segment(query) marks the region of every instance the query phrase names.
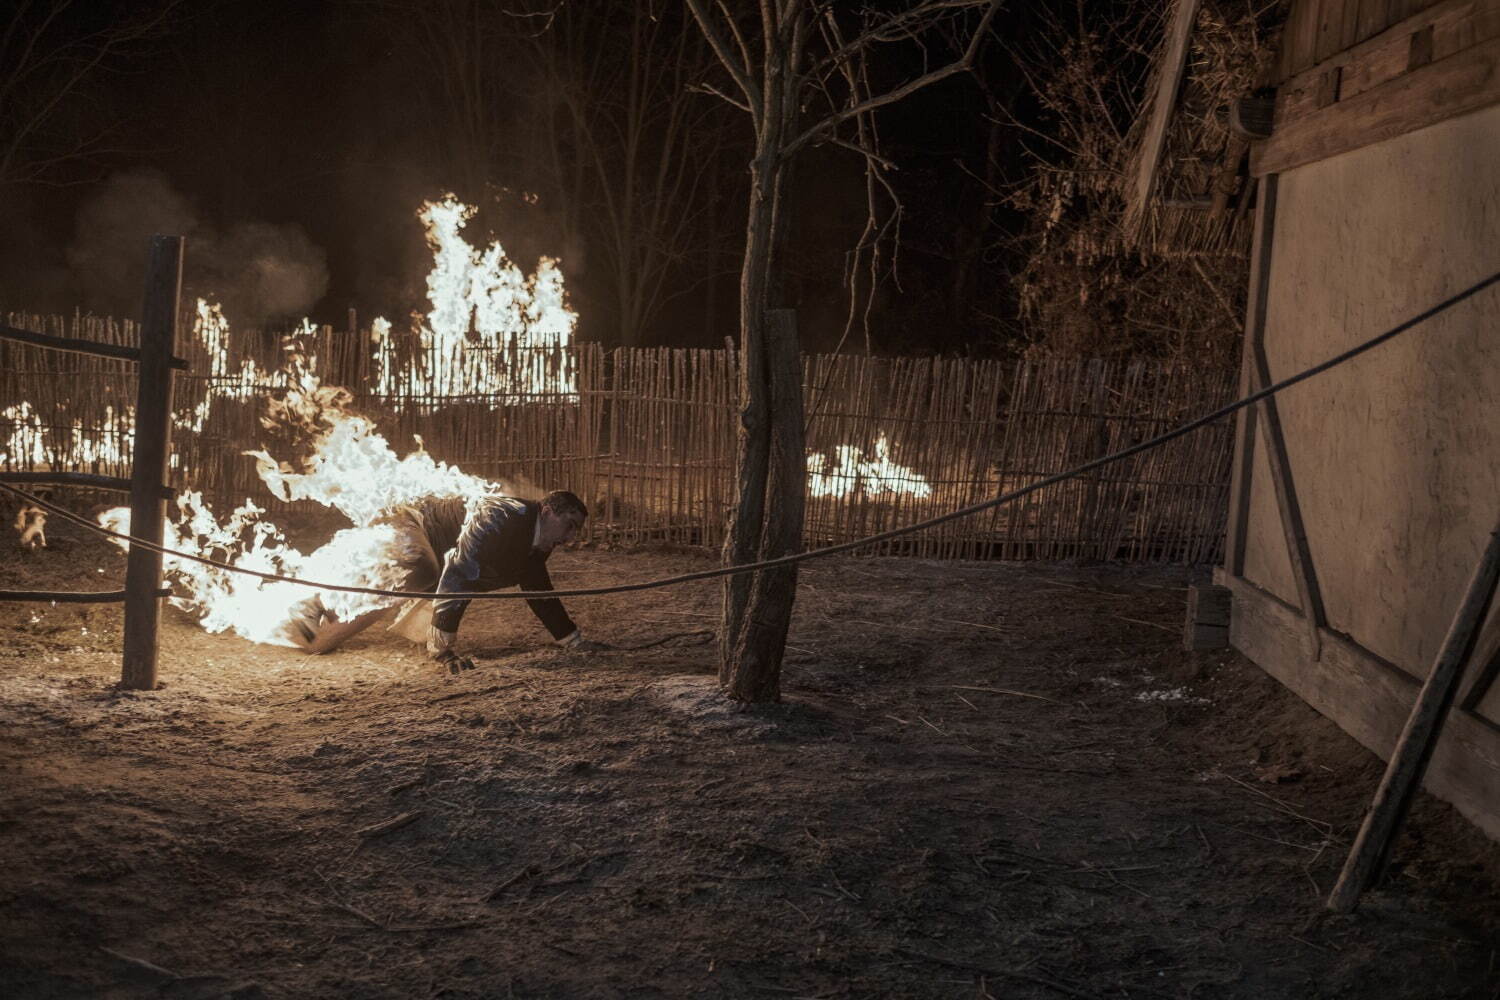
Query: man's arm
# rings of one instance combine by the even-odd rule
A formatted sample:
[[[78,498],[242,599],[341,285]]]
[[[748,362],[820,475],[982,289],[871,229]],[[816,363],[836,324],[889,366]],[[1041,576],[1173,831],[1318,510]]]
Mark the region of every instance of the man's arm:
[[[577,626],[569,616],[560,600],[554,599],[529,599],[527,603],[533,612],[556,641],[565,645],[569,644],[581,635]],[[528,556],[520,578],[520,588],[525,591],[551,591],[553,587],[545,562],[539,555],[533,553]]]
[[[437,655],[451,646],[470,600],[457,598],[445,598],[440,595],[474,591],[481,574],[481,551],[484,541],[498,526],[486,518],[480,518],[470,515],[465,521],[453,549],[447,553],[437,587],[438,597],[434,599],[432,629],[428,646],[430,654]]]

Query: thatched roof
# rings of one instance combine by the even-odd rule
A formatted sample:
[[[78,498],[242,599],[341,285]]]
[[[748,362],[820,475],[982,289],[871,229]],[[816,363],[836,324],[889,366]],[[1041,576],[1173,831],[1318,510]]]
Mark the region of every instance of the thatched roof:
[[[1251,227],[1249,180],[1243,165],[1246,143],[1230,132],[1228,110],[1235,100],[1251,93],[1266,80],[1290,0],[1267,0],[1258,8],[1241,0],[1167,0],[1162,23],[1166,27],[1155,55],[1145,100],[1127,137],[1126,158],[1120,176],[1127,208],[1121,230],[1122,240],[1140,250],[1168,256],[1248,253]],[[1181,37],[1174,38],[1174,27],[1186,31],[1184,60]],[[1145,163],[1160,151],[1152,172]],[[1174,91],[1171,84],[1180,72],[1182,84]]]

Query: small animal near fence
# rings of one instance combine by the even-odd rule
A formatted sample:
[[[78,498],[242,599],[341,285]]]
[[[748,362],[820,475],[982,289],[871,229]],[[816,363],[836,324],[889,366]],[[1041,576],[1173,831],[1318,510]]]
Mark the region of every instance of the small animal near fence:
[[[371,332],[322,328],[305,334],[300,348],[323,384],[349,388],[355,411],[373,419],[398,453],[421,445],[436,458],[527,491],[563,487],[580,494],[593,510],[588,537],[597,542],[720,546],[733,493],[738,389],[735,351],[682,349],[524,348],[483,358],[506,391],[456,396],[374,393]],[[966,506],[1137,442],[1231,399],[1233,373],[1134,360],[1020,361],[820,355],[804,359],[809,467],[806,539],[809,547],[848,541]],[[867,551],[948,559],[1122,559],[1206,563],[1221,557],[1231,444],[1227,422],[1030,495],[1023,501],[872,546]],[[128,464],[136,375],[129,364],[107,358],[48,355],[37,347],[0,343],[0,446],[7,469],[56,468],[118,475]],[[281,338],[233,330],[222,347],[232,363],[215,365],[186,328],[177,341],[194,374],[178,375],[170,484],[228,504],[251,498],[276,513],[311,510],[306,501],[288,506],[269,494],[246,451],[263,446],[262,405],[275,388],[234,386],[232,377],[200,373],[233,370],[243,358],[273,373],[287,361]],[[135,325],[88,317],[9,315],[10,326],[127,346],[136,341]],[[527,390],[513,376],[522,370],[565,374]]]

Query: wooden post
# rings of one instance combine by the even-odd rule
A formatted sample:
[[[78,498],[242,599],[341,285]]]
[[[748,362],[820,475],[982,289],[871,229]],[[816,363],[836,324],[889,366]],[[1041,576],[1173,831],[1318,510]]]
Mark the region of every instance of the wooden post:
[[[140,337],[140,355],[131,487],[131,535],[158,544],[162,541],[164,508],[162,492],[168,465],[173,387],[171,364],[174,350],[183,254],[183,237],[157,235],[150,238],[147,274]],[[122,688],[151,691],[157,684],[157,656],[162,556],[137,545],[129,549],[125,585]]]
[[[1127,225],[1136,228],[1148,212],[1178,95],[1186,68],[1190,41],[1200,0],[1177,0],[1168,38],[1160,61],[1155,93],[1151,99],[1151,119],[1142,142],[1135,182],[1126,207]]]
[[[1278,179],[1277,175],[1268,175],[1257,182],[1257,205],[1253,236],[1249,290],[1246,314],[1243,358],[1239,388],[1241,397],[1248,395],[1255,385],[1255,345],[1262,342],[1266,320],[1270,270],[1273,251]],[[1240,410],[1235,433],[1224,565],[1230,576],[1240,577],[1244,575],[1254,449],[1257,425],[1257,409],[1252,407]]]
[[[1419,786],[1454,698],[1458,681],[1472,655],[1480,625],[1494,596],[1500,572],[1500,526],[1491,535],[1433,666],[1418,695],[1339,878],[1325,905],[1334,912],[1347,913],[1356,908],[1361,894],[1385,867],[1389,851]]]

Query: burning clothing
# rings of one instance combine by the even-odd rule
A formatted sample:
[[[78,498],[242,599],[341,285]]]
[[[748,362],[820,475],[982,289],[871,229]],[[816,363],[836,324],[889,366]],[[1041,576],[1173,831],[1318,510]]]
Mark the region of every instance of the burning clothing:
[[[358,580],[363,585],[434,594],[435,600],[411,601],[390,629],[413,641],[440,636],[444,648],[450,645],[470,600],[442,595],[498,589],[518,584],[528,592],[553,589],[545,564],[551,545],[541,545],[540,503],[488,494],[467,502],[463,497],[429,497],[399,507],[382,516],[365,530],[383,532],[384,564],[377,578]],[[319,595],[297,603],[281,634],[291,644],[316,653],[329,652],[354,633],[370,625],[388,604],[343,621],[330,612]],[[540,599],[527,602],[557,642],[573,647],[582,637],[558,599]]]

